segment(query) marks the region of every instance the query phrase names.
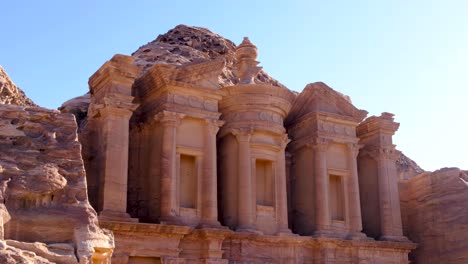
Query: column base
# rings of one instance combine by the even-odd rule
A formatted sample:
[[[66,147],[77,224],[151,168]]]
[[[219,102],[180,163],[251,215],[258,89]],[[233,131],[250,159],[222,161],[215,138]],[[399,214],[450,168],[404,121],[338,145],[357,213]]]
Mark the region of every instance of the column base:
[[[320,229],[322,230],[317,230],[313,233],[312,237],[317,238],[341,238],[343,237],[339,234],[338,234],[332,230],[326,229]]]
[[[201,220],[197,227],[197,228],[202,229],[228,229],[228,227],[222,226],[219,221],[215,220]]]
[[[128,213],[124,212],[108,210],[102,210],[98,215],[98,220],[101,221],[106,221],[125,222],[135,222],[135,223],[139,221],[138,218],[132,218]]]
[[[275,234],[278,236],[284,237],[289,236],[297,236],[297,234],[294,234],[290,229],[286,228],[282,229],[281,229]]]
[[[407,237],[403,236],[396,236],[384,235],[379,237],[379,240],[383,241],[400,242],[413,243]]]
[[[374,240],[373,238],[369,237],[364,233],[360,232],[350,232],[347,237],[347,239],[352,240]]]
[[[254,226],[238,226],[235,231],[238,232],[243,233],[247,233],[254,234],[263,235],[263,231],[262,233],[259,229],[258,231]]]
[[[172,225],[181,226],[187,225],[180,217],[176,216],[162,216],[159,218],[160,224],[168,225]]]

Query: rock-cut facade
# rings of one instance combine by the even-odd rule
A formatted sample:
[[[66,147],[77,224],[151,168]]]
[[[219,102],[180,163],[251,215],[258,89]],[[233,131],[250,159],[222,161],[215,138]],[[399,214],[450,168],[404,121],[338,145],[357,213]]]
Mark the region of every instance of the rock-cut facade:
[[[322,83],[310,83],[298,94],[277,83],[258,81],[266,78],[256,60],[258,50],[246,37],[231,56],[220,56],[178,64],[164,63],[141,66],[141,60],[133,56],[115,55],[90,77],[90,102],[87,115],[80,132],[87,178],[89,200],[98,213],[100,226],[113,231],[115,248],[112,254],[112,263],[130,264],[143,263],[370,263],[391,264],[409,263],[407,254],[417,246],[403,235],[396,162],[400,155],[391,139],[399,126],[389,112],[366,118],[368,112],[356,108],[348,98]],[[229,82],[219,83],[228,76]]]

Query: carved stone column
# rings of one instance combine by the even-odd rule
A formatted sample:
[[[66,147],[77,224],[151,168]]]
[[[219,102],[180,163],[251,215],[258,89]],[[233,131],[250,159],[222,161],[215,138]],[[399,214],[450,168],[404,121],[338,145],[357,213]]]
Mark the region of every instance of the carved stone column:
[[[287,196],[286,168],[286,160],[285,149],[290,140],[286,133],[282,139],[281,145],[281,149],[278,154],[278,160],[277,158],[278,166],[277,181],[276,185],[277,195],[276,209],[277,213],[278,231],[278,235],[291,235],[292,233],[288,226],[288,219]]]
[[[104,148],[102,149],[104,156],[102,195],[102,211],[98,213],[101,220],[128,221],[133,221],[126,212],[127,202],[128,161],[129,133],[129,120],[137,105],[132,104],[133,97],[120,95],[117,98],[110,96],[104,98],[104,106],[98,110],[99,114],[99,122]]]
[[[254,208],[252,208],[253,201],[252,178],[252,166],[250,145],[250,141],[252,134],[252,129],[248,128],[234,129],[233,128],[232,133],[236,137],[238,144],[238,215],[237,231],[244,232],[254,232]]]
[[[396,160],[398,157],[394,148],[379,148],[377,157],[378,175],[379,199],[379,205],[381,225],[381,240],[388,240],[405,241],[408,239],[403,236],[401,214],[397,179],[396,166]]]
[[[360,145],[350,143],[346,146],[348,146],[348,166],[350,173],[349,172],[348,187],[349,218],[349,222],[350,232],[349,237],[352,239],[365,239],[366,235],[362,231],[362,221],[360,200],[359,189],[359,184],[357,164],[357,157],[359,153]]]
[[[315,172],[314,176],[315,180],[315,216],[316,230],[314,233],[315,236],[320,236],[327,235],[329,232],[328,231],[331,225],[331,219],[329,205],[329,179],[327,167],[327,157],[328,141],[323,139],[318,139],[313,146],[314,152],[314,156]]]
[[[177,197],[176,162],[176,137],[177,128],[185,115],[179,113],[164,111],[155,116],[155,120],[160,122],[163,128],[161,159],[161,203],[161,211],[160,222],[166,224],[179,224],[179,219],[177,218],[178,212]]]
[[[200,227],[221,227],[221,225],[217,219],[218,217],[217,192],[217,170],[216,135],[219,129],[225,122],[218,120],[206,120],[206,126],[204,138],[203,172],[201,188],[202,188],[201,222]]]

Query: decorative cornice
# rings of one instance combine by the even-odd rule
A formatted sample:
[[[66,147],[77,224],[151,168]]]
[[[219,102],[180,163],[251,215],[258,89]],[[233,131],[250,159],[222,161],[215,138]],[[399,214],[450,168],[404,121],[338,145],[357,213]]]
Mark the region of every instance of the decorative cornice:
[[[88,83],[90,88],[91,95],[100,95],[98,96],[103,97],[110,93],[120,93],[126,95],[131,95],[131,86],[138,75],[140,70],[138,66],[132,64],[134,57],[117,54],[112,57],[112,59],[103,64],[89,79]],[[127,87],[122,90],[122,85]]]

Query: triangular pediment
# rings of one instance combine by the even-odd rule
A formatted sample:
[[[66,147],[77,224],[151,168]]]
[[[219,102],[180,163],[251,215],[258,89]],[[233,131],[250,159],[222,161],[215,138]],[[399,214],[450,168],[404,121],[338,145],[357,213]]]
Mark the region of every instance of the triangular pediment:
[[[310,113],[326,113],[353,119],[357,122],[362,121],[367,115],[367,111],[358,109],[353,105],[348,97],[334,90],[322,82],[315,82],[307,85],[301,93],[296,98],[285,122],[287,126],[292,125],[302,119],[301,118]]]

